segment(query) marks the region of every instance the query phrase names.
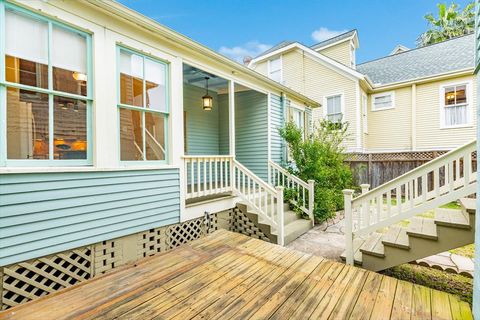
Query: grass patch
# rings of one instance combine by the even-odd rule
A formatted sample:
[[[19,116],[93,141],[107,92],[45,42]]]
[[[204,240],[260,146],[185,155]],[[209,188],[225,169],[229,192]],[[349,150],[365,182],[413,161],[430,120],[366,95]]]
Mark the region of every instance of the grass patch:
[[[381,273],[398,279],[425,286],[434,289],[457,295],[464,301],[472,304],[473,286],[473,279],[468,278],[457,274],[451,274],[443,271],[416,265],[408,264],[405,264],[382,271]]]
[[[461,207],[459,203],[455,201],[456,202],[451,202],[445,205],[441,206],[441,208],[452,209],[461,209]]]
[[[471,258],[474,258],[475,256],[475,245],[473,244],[471,244],[466,246],[450,250],[449,251],[450,253],[459,255]]]

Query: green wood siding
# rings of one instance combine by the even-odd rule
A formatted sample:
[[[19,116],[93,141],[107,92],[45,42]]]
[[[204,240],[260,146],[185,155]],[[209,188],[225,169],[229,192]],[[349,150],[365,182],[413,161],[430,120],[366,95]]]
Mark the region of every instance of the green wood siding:
[[[77,247],[126,235],[156,227],[177,223],[180,219],[179,174],[178,169],[166,169],[162,170],[144,170],[91,172],[3,174],[0,183],[0,192],[1,196],[0,207],[0,265],[5,265]]]
[[[282,99],[281,97],[273,94],[271,94],[270,99],[270,118],[271,152],[271,160],[281,165],[284,161],[284,142],[279,133],[279,129],[283,127],[285,121],[284,118],[284,111]]]
[[[251,170],[265,181],[267,181],[268,147],[267,102],[267,96],[258,92],[250,90],[251,91],[235,92],[235,101],[236,151],[237,160]]]

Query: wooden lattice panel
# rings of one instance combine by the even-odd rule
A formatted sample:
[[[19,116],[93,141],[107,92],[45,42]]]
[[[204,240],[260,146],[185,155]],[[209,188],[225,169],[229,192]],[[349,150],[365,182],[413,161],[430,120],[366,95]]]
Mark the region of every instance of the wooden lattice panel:
[[[91,255],[93,255],[89,246],[19,263],[4,267],[2,273],[2,288],[1,303],[2,309],[6,309],[13,306],[30,301],[87,279],[92,277]]]
[[[241,233],[250,237],[268,242],[270,242],[270,239],[256,226],[254,222],[249,219],[242,211],[235,207],[231,212],[232,217],[231,218],[231,225],[230,230],[236,232]]]
[[[176,225],[168,226],[166,230],[166,246],[167,250],[200,238],[200,237],[205,236],[207,232],[204,218],[200,218],[192,220]]]
[[[121,265],[123,260],[122,251],[119,247],[116,240],[105,241],[98,243],[94,245],[94,275],[102,274]]]
[[[157,254],[166,250],[165,238],[165,234],[166,228],[162,226],[162,228],[151,229],[144,232],[138,233],[137,247],[138,259],[145,257]]]
[[[357,153],[347,154],[347,161],[355,161],[366,162],[373,161],[371,162],[394,161],[428,161],[432,160],[441,155],[445,154],[448,151],[420,151],[416,152],[405,152],[383,153]]]

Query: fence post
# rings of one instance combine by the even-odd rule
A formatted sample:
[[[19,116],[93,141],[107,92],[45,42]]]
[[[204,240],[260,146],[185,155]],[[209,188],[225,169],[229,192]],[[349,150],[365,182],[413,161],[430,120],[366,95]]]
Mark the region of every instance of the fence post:
[[[282,246],[284,246],[284,208],[283,193],[284,189],[282,186],[278,186],[274,189],[276,189],[277,196],[276,194],[277,202],[277,220],[278,228],[277,243]]]
[[[314,192],[315,192],[314,188],[315,184],[315,180],[308,180],[308,184],[309,188],[308,187],[309,199],[309,204],[308,208],[309,212],[309,216],[311,220],[312,224],[312,228],[313,227],[315,223],[314,218]]]
[[[369,191],[370,185],[371,184],[362,184],[360,185],[362,194],[364,194]]]
[[[350,265],[354,265],[354,260],[353,255],[354,257],[353,246],[353,226],[352,211],[351,204],[353,197],[353,190],[349,189],[343,190],[344,198],[345,225],[345,233],[346,255],[346,264]]]

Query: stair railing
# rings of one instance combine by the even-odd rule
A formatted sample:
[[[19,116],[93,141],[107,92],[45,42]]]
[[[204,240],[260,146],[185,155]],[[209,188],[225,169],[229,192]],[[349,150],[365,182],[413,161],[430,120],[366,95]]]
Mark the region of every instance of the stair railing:
[[[388,182],[369,191],[366,186],[362,186],[362,194],[354,199],[352,190],[344,190],[346,250],[346,264],[353,264],[353,257],[354,253],[353,242],[354,238],[366,235],[379,229],[390,226],[403,220],[453,201],[476,192],[477,173],[474,169],[472,158],[476,157],[476,139],[418,167]]]
[[[315,180],[309,180],[306,182],[289,172],[276,163],[270,160],[268,165],[269,173],[269,183],[274,186],[282,186],[293,191],[291,197],[290,202],[301,209],[311,220],[313,227],[314,223],[314,186]]]
[[[277,238],[278,245],[284,245],[284,216],[283,193],[283,187],[281,186],[274,188],[233,158],[232,174],[234,190],[246,203],[256,211],[258,215],[267,221],[272,227],[276,228],[278,233]]]

